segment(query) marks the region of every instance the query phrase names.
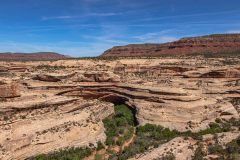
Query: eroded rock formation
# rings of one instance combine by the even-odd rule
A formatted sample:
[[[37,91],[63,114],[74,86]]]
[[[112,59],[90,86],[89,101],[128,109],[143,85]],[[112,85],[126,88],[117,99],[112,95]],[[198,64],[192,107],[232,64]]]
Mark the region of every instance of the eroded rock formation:
[[[239,58],[234,58],[225,60],[216,58],[211,60],[202,58],[195,58],[181,59],[167,58],[165,59],[125,59],[110,61],[78,60],[66,60],[51,62],[30,62],[27,64],[19,62],[9,63],[1,62],[1,72],[7,73],[0,77],[0,152],[0,159],[22,159],[43,153],[48,153],[63,148],[76,146],[78,147],[95,145],[97,141],[105,141],[104,129],[102,120],[113,113],[113,103],[125,103],[136,110],[136,117],[140,125],[148,123],[161,125],[168,128],[183,131],[190,130],[194,132],[207,128],[210,122],[214,122],[218,118],[222,119],[239,118],[239,108],[231,102],[234,99],[240,98],[239,74],[240,68]],[[176,154],[181,147],[184,150],[195,141],[176,139],[172,141],[182,141],[180,148],[176,145]],[[191,156],[193,152],[183,151],[184,154]],[[164,150],[164,147],[157,149],[157,152]],[[15,68],[24,68],[24,71],[20,69]],[[150,157],[154,157],[155,153]]]
[[[13,82],[14,83],[7,84],[3,82],[0,82],[0,98],[12,98],[19,97],[20,95],[19,87],[18,84]]]
[[[184,38],[177,41],[163,44],[136,44],[124,46],[120,46],[114,47],[106,51],[101,55],[105,57],[109,56],[110,57],[119,56],[123,57],[128,56],[146,56],[146,57],[166,55],[176,55],[197,54],[201,53],[205,54],[210,53],[208,54],[230,53],[230,54],[239,52],[240,50],[240,34],[225,34],[221,35],[213,35],[198,37],[188,38]]]

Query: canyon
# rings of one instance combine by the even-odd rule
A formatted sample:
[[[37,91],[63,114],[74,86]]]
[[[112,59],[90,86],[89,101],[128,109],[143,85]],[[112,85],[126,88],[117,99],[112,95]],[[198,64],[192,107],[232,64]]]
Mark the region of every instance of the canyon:
[[[195,133],[206,129],[218,119],[225,122],[234,119],[239,120],[240,76],[240,57],[218,58],[193,57],[183,58],[141,58],[97,59],[78,59],[51,61],[0,62],[0,125],[1,129],[0,136],[0,159],[24,159],[42,154],[46,154],[70,147],[94,147],[99,142],[105,143],[106,137],[103,120],[114,114],[113,105],[118,104],[125,104],[133,110],[139,127],[150,124],[183,132],[189,131]],[[190,139],[186,140],[179,136],[156,148],[135,156],[131,159],[157,159],[169,151],[169,145],[173,147],[172,152],[177,159],[188,159],[192,157],[197,147],[198,140]],[[224,133],[224,145],[240,135],[239,127]],[[207,143],[209,135],[205,135],[203,142]]]

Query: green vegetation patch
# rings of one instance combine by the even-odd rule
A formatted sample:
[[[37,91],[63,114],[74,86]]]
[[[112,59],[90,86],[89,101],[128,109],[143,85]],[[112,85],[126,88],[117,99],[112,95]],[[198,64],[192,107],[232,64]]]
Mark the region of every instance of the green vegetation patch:
[[[197,140],[202,140],[202,136],[208,134],[214,134],[223,132],[227,132],[231,130],[231,123],[226,123],[220,122],[222,123],[210,123],[209,128],[200,131],[196,133],[194,133],[190,131],[184,132],[180,132],[176,130],[171,130],[167,128],[164,128],[160,126],[151,124],[147,124],[143,126],[140,126],[136,128],[136,137],[133,143],[128,147],[123,150],[119,155],[114,155],[117,156],[119,160],[122,160],[127,159],[136,155],[144,152],[153,147],[156,148],[160,145],[165,143],[173,139],[173,138],[181,136],[186,137],[191,137]],[[200,154],[200,150],[199,153],[197,154]]]
[[[105,131],[107,137],[105,143],[109,151],[117,145],[121,147],[129,140],[133,137],[134,133],[136,134],[133,142],[118,153],[115,152],[109,153],[110,155],[109,159],[125,160],[150,149],[151,148],[155,148],[162,144],[166,143],[176,137],[182,136],[183,137],[191,137],[198,140],[202,140],[202,136],[208,134],[214,134],[218,133],[231,131],[235,127],[239,127],[240,121],[239,119],[235,119],[233,118],[228,121],[224,121],[220,119],[216,119],[216,123],[210,123],[208,128],[200,131],[196,133],[189,131],[184,132],[180,132],[176,130],[172,130],[165,128],[161,126],[150,124],[146,124],[143,126],[139,126],[135,127],[135,119],[133,111],[126,105],[115,105],[114,107],[115,113],[111,116],[103,120]],[[58,151],[51,154],[44,155],[40,155],[30,159],[39,160],[69,160],[82,159],[91,155],[94,150],[98,151],[106,147],[100,142],[98,142],[97,148],[92,149],[88,148],[74,148],[63,150]],[[226,150],[220,146],[213,145],[208,147],[209,153],[218,154],[222,157],[230,159],[234,159],[235,156],[239,158],[240,146],[240,140],[239,138],[226,145]],[[204,158],[205,154],[201,145],[199,145],[194,155],[193,159],[200,160]],[[167,155],[164,159],[175,159],[174,155]],[[96,154],[94,159],[102,159],[102,155]]]
[[[49,154],[45,154],[39,155],[35,157],[30,158],[27,160],[81,160],[85,158],[86,157],[90,156],[92,153],[93,149],[87,148],[71,148],[69,149],[62,150]]]
[[[104,125],[106,130],[105,132],[107,136],[106,142],[106,145],[111,146],[116,144],[120,146],[124,144],[125,141],[129,140],[132,136],[134,132],[134,116],[131,110],[125,105],[115,105],[114,107],[115,113],[114,115],[103,120]]]
[[[95,160],[103,160],[103,159],[102,155],[98,154],[95,155]]]
[[[123,152],[118,155],[117,156],[119,160],[122,160],[127,159],[137,154],[142,153],[146,151],[151,147],[157,147],[161,144],[165,143],[179,135],[181,133],[175,130],[172,131],[167,128],[163,128],[163,127],[151,124],[145,124],[147,125],[137,127],[136,132],[136,137],[133,143],[128,147],[123,150]],[[114,159],[114,157],[110,157],[113,159]]]
[[[209,146],[208,147],[208,153],[211,154],[218,155],[219,157],[219,159],[228,160],[239,160],[240,158],[240,137],[236,138],[238,139],[235,139],[230,142],[224,147],[216,143],[217,144],[213,144]]]
[[[191,158],[194,160],[204,160],[204,157],[206,154],[203,149],[203,145],[201,144],[199,144],[195,151],[194,156]]]

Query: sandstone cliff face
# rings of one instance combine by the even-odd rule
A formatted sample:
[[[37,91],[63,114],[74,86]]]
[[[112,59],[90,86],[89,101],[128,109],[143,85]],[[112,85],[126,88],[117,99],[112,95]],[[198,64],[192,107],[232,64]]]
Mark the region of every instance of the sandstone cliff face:
[[[147,56],[176,55],[197,54],[201,54],[209,53],[213,54],[226,53],[233,53],[240,52],[240,34],[226,34],[224,35],[214,35],[198,37],[188,38],[184,38],[174,42],[162,44],[136,44],[124,46],[120,46],[114,47],[104,52],[102,55],[104,57],[110,56],[111,57],[118,56],[122,57],[127,56],[144,56],[149,57]]]
[[[97,100],[87,101],[80,99],[63,97],[63,96],[50,97],[47,95],[44,97],[38,96],[37,92],[31,92],[32,95],[26,95],[19,98],[14,101],[1,103],[0,110],[1,115],[0,122],[0,159],[24,159],[39,154],[52,152],[56,150],[71,147],[87,146],[95,145],[97,141],[105,141],[104,127],[103,126],[102,120],[113,113],[113,108],[112,104],[99,102]]]
[[[237,118],[239,117],[238,113],[231,103],[223,99],[219,99],[217,100],[208,96],[208,93],[198,93],[192,94],[187,90],[173,87],[169,88],[161,87],[162,88],[145,86],[145,87],[133,85],[121,84],[115,84],[114,86],[111,84],[106,85],[98,84],[87,85],[82,84],[81,88],[67,91],[59,94],[67,96],[77,96],[82,97],[86,99],[91,99],[96,98],[105,101],[109,102],[116,103],[120,102],[125,103],[137,110],[136,116],[140,125],[146,124],[147,123],[156,124],[172,129],[176,129],[180,131],[184,131],[188,130],[197,131],[203,129],[207,127],[209,123],[215,121],[215,117],[223,118],[227,119],[231,117]]]
[[[239,118],[239,110],[238,106],[231,103],[233,99],[240,98],[240,75],[239,58],[232,58],[225,60],[216,58],[212,59],[193,58],[183,59],[166,58],[164,59],[124,59],[113,61],[75,60],[67,60],[51,62],[35,62],[27,63],[16,62],[11,64],[3,62],[0,63],[1,69],[4,73],[0,78],[0,159],[22,159],[42,153],[47,153],[63,148],[76,146],[78,147],[95,145],[97,141],[105,141],[104,129],[102,120],[113,113],[113,107],[114,103],[125,103],[136,110],[136,117],[140,125],[148,123],[161,125],[168,128],[183,131],[190,130],[194,132],[208,127],[209,123],[214,121],[218,118],[224,119]],[[171,145],[171,143],[181,141],[181,146],[173,145],[175,154],[181,156],[183,155],[178,153],[178,149],[183,149],[188,158],[194,153],[187,150],[188,146],[194,144],[194,141],[181,140],[183,139],[175,139],[165,145]],[[149,153],[148,158],[140,155],[140,159],[153,159],[167,147],[162,146],[151,153]],[[45,70],[38,66],[46,65],[55,70]],[[11,84],[19,87],[11,87]],[[65,66],[60,68],[55,66]]]

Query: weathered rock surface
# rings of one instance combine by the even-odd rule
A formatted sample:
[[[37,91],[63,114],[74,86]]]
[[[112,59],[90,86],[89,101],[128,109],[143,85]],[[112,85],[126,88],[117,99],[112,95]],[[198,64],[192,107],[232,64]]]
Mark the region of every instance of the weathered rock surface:
[[[239,110],[237,104],[233,105],[232,100],[240,98],[239,58],[220,59],[216,58],[212,59],[207,59],[199,58],[177,59],[172,58],[158,59],[123,59],[111,61],[79,60],[66,60],[51,62],[46,61],[42,62],[31,62],[27,63],[19,62],[8,63],[4,62],[0,62],[1,70],[8,73],[0,76],[0,159],[23,159],[35,155],[43,153],[48,153],[63,148],[75,146],[79,147],[94,144],[99,140],[104,142],[105,136],[102,120],[113,113],[113,103],[125,103],[136,110],[136,117],[140,125],[147,123],[158,124],[171,129],[175,129],[182,131],[190,130],[194,132],[208,127],[209,123],[214,121],[218,118],[222,119],[239,118]],[[186,149],[193,141],[187,141],[180,139],[174,139],[174,141],[181,140],[180,149],[177,145],[174,151],[181,157],[185,153],[187,158],[192,155],[192,151]],[[162,147],[154,151],[153,157],[164,150]],[[52,69],[40,69],[42,65]],[[177,151],[183,150],[182,154]],[[144,155],[138,158],[145,157]]]
[[[102,54],[102,56],[107,57],[107,56],[111,57],[118,56],[122,57],[127,56],[150,56],[173,55],[180,55],[206,53],[214,54],[225,53],[229,53],[231,54],[235,52],[236,53],[240,51],[240,34],[222,34],[224,35],[218,34],[220,35],[213,35],[198,37],[188,38],[184,38],[177,41],[163,44],[135,44],[124,46],[120,46],[114,47],[106,51]]]
[[[20,95],[19,87],[17,83],[15,83],[5,84],[4,82],[0,82],[0,98],[10,98],[19,97]]]
[[[154,160],[162,158],[170,153],[174,155],[176,159],[177,160],[191,160],[197,147],[198,147],[198,143],[199,141],[189,138],[190,139],[185,139],[182,137],[177,137],[166,143],[156,148],[154,148],[144,153],[137,155],[133,158],[128,159],[131,160]],[[220,138],[218,138],[218,144],[224,146],[228,143],[240,136],[240,132],[226,132],[224,133],[220,133],[216,135]],[[214,139],[214,135],[206,135],[201,142],[201,143],[206,149],[208,145],[216,143]],[[210,158],[213,157],[217,157],[214,159],[216,159],[220,158],[216,155],[208,155],[203,158],[210,160],[215,158]]]
[[[44,81],[51,82],[57,82],[62,80],[56,76],[50,75],[44,75],[40,74],[33,77],[34,80]]]
[[[44,153],[48,153],[58,149],[76,146],[87,146],[90,144],[96,144],[97,141],[104,141],[105,139],[104,128],[101,120],[113,113],[113,109],[112,104],[106,103],[100,103],[97,101],[87,101],[60,97],[57,99],[50,99],[46,101],[38,102],[35,98],[35,104],[31,103],[8,103],[1,108],[1,113],[3,116],[0,121],[0,143],[2,147],[0,151],[0,159],[23,159],[32,156]]]
[[[161,158],[168,153],[172,153],[176,158],[176,160],[187,160],[192,159],[192,157],[194,154],[194,149],[196,148],[195,143],[196,145],[196,141],[192,139],[186,140],[185,141],[182,137],[178,137],[166,143],[155,149],[150,150],[149,152],[138,155],[134,158],[129,159],[132,160],[153,160],[159,158],[159,159]]]
[[[75,82],[118,82],[120,81],[120,77],[119,76],[114,74],[115,73],[107,72],[95,72],[97,71],[93,72],[93,71],[91,72],[85,72],[81,74],[82,73],[78,73],[71,79]]]
[[[239,69],[235,69],[234,68],[230,69],[216,70],[207,71],[205,70],[193,71],[185,72],[184,75],[184,77],[189,78],[239,78],[240,76],[240,71]]]
[[[170,87],[172,88],[145,87],[136,85],[116,84],[107,84],[103,85],[99,84],[81,84],[79,89],[70,90],[59,93],[60,95],[71,96],[77,96],[82,97],[86,99],[99,99],[105,101],[116,103],[126,103],[131,106],[137,110],[136,116],[140,124],[144,124],[148,123],[161,125],[168,128],[175,129],[182,131],[190,130],[195,131],[206,128],[210,122],[214,122],[216,117],[226,118],[230,117],[239,118],[239,115],[235,108],[230,103],[225,100],[216,99],[208,97],[202,98],[202,94],[196,95],[198,94],[192,95],[186,90],[178,88]]]

